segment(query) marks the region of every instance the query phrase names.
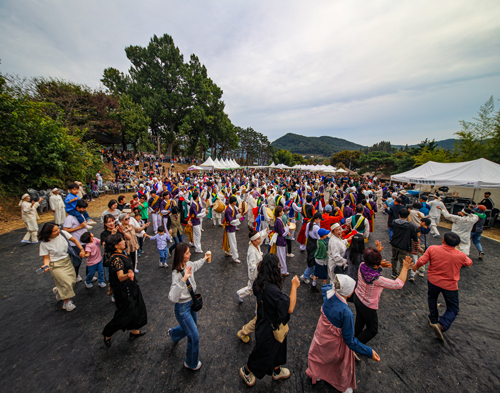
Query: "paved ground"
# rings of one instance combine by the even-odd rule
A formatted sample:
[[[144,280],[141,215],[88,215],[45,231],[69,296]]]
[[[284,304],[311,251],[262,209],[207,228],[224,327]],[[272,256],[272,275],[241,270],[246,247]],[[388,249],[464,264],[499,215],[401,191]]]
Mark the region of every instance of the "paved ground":
[[[244,365],[254,343],[243,344],[236,336],[236,331],[254,315],[254,298],[247,298],[240,306],[234,292],[246,284],[246,264],[235,265],[223,257],[221,230],[206,222],[202,238],[203,249],[213,251],[213,262],[195,275],[200,290],[204,297],[204,308],[199,314],[200,356],[203,366],[199,373],[183,369],[186,340],[174,346],[166,334],[167,329],[176,325],[172,304],[168,299],[171,278],[170,269],[158,269],[155,244],[148,241],[139,262],[140,283],[148,311],[147,335],[131,343],[123,332],[116,333],[111,349],[103,345],[101,331],[116,310],[102,288],[86,289],[82,283],[76,285],[75,310],[70,313],[63,310],[52,294],[53,281],[49,274],[37,275],[34,271],[41,265],[37,246],[20,244],[24,229],[0,236],[0,250],[2,273],[0,277],[0,315],[3,325],[0,335],[0,378],[3,392],[200,392],[244,392],[249,390],[238,375],[238,367]],[[483,262],[475,259],[472,267],[462,269],[460,287],[460,314],[443,343],[438,341],[427,324],[426,280],[418,277],[414,283],[408,282],[401,291],[384,291],[379,312],[380,332],[369,344],[382,356],[380,364],[364,358],[355,365],[359,392],[498,392],[500,388],[500,328],[498,268],[500,261],[498,255],[499,243],[486,239],[483,243],[487,257]],[[336,392],[332,387],[322,382],[313,387],[306,374],[308,349],[312,339],[322,303],[321,297],[303,285],[299,288],[297,307],[290,324],[287,366],[293,374],[288,381],[275,382],[268,376],[251,389],[255,392]],[[386,216],[379,215],[369,246],[378,238],[385,245],[384,256],[389,259],[390,249],[384,223]],[[305,255],[300,253],[296,242],[293,251],[297,257],[288,260],[290,274],[301,274],[305,267]],[[241,260],[245,259],[248,242],[248,230],[242,229],[237,235]],[[103,228],[95,227],[93,232],[98,235]],[[285,285],[286,292],[290,287],[290,276]]]

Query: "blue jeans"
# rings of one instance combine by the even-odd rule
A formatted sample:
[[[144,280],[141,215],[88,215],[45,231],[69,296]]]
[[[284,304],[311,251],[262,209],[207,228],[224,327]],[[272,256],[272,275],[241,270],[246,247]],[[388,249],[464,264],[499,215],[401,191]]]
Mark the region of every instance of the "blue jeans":
[[[480,252],[484,251],[483,250],[480,241],[482,234],[482,233],[471,232],[471,236],[472,242],[478,250]]]
[[[77,219],[80,224],[87,220],[90,220],[90,218],[87,212],[85,211],[82,213],[79,212],[75,209],[68,211],[65,212],[69,215],[71,215],[77,218]]]
[[[185,362],[188,367],[192,369],[196,368],[198,364],[199,348],[199,334],[197,328],[197,313],[191,310],[192,300],[186,303],[175,303],[175,317],[180,324],[171,330],[170,333],[172,340],[176,343],[187,336],[188,342],[187,346]]]
[[[393,233],[393,229],[389,227],[388,229],[389,235],[389,239],[392,240]]]
[[[315,268],[314,264],[313,266],[309,267],[305,270],[303,275],[305,279],[307,279],[311,277],[314,274]]]
[[[432,323],[440,323],[443,327],[444,332],[448,330],[458,314],[459,310],[459,303],[458,290],[452,291],[443,289],[429,282],[428,283],[428,303],[430,311],[429,318]],[[446,310],[442,317],[439,317],[439,313],[437,304],[437,300],[440,293],[442,293],[446,304]]]
[[[178,235],[174,237],[173,238],[173,239],[175,243],[169,247],[169,251],[172,253],[176,246],[181,242],[183,242],[183,238],[182,234],[177,233],[179,234]]]
[[[86,284],[90,284],[93,277],[96,271],[98,272],[98,282],[100,283],[104,282],[104,275],[102,259],[99,263],[87,267],[88,272],[86,278]]]
[[[157,250],[159,251],[160,261],[162,263],[166,263],[166,262],[168,255],[168,250],[166,246],[165,249],[161,250]]]

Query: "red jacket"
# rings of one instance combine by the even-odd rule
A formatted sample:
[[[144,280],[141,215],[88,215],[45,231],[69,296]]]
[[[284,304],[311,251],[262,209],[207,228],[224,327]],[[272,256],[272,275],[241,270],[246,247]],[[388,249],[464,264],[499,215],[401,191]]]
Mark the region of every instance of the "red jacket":
[[[327,213],[323,213],[322,216],[323,220],[320,223],[320,227],[329,231],[331,230],[331,225],[340,221],[343,219],[343,215],[341,210],[339,210],[337,215],[335,216],[331,216]]]

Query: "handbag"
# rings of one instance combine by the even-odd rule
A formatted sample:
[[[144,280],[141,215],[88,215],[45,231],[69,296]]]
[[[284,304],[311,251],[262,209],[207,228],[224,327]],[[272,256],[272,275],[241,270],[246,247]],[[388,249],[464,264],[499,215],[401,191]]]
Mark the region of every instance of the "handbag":
[[[81,265],[82,261],[82,258],[78,255],[70,244],[68,239],[67,239],[65,235],[61,234],[66,240],[68,243],[68,253],[70,257],[72,264],[75,267]]]
[[[270,319],[269,318],[270,323],[273,333],[274,337],[279,343],[283,343],[289,331],[289,328],[288,323],[284,324],[280,322],[278,328],[275,327]],[[262,295],[260,297],[262,304],[263,318],[264,316],[264,305]]]
[[[193,302],[191,305],[191,309],[196,312],[202,309],[203,305],[203,299],[201,294],[195,294],[192,287],[191,283],[190,282],[187,278],[186,283],[187,287],[189,291]]]

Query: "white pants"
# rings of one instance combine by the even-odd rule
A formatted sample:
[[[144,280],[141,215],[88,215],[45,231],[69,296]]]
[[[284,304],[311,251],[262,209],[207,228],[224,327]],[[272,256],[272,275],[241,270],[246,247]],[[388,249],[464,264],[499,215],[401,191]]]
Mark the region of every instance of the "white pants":
[[[213,218],[212,218],[214,226],[218,225],[222,225],[221,216],[221,214],[217,213],[216,214],[213,210],[212,215],[213,213]]]
[[[26,241],[37,242],[38,240],[37,236],[38,232],[38,225],[36,219],[30,220],[24,219],[23,217],[23,220],[27,228],[27,232],[22,240]]]
[[[280,263],[281,270],[281,274],[284,274],[288,272],[287,268],[286,257],[286,246],[277,246],[276,249],[276,253],[279,259]]]
[[[262,220],[260,224],[260,231],[267,230],[265,229],[269,228],[269,223],[267,221],[263,220]],[[267,235],[264,242],[264,244],[268,245],[269,243],[269,239]]]
[[[201,245],[201,226],[199,225],[194,225],[192,226],[193,232],[193,241],[195,248],[195,252],[202,252]]]
[[[236,238],[236,236],[235,232],[227,232],[230,249],[231,254],[233,259],[238,259],[239,255],[238,254]]]
[[[436,217],[428,217],[432,220],[431,221],[430,233],[434,235],[440,235],[440,233],[437,227],[439,224],[440,220],[440,216]]]
[[[253,287],[253,282],[252,280],[248,280],[247,286],[242,288],[241,289],[237,291],[237,293],[239,296],[239,297],[243,298],[249,295],[251,295],[253,294],[252,285]]]
[[[152,213],[151,218],[152,216],[152,220],[154,232],[157,232],[158,226],[162,225],[161,224],[161,218],[160,214],[154,213]]]
[[[167,226],[169,218],[167,217],[169,216],[162,217],[160,216],[162,221],[161,225],[163,225],[166,232],[167,231],[168,233],[168,226]]]

